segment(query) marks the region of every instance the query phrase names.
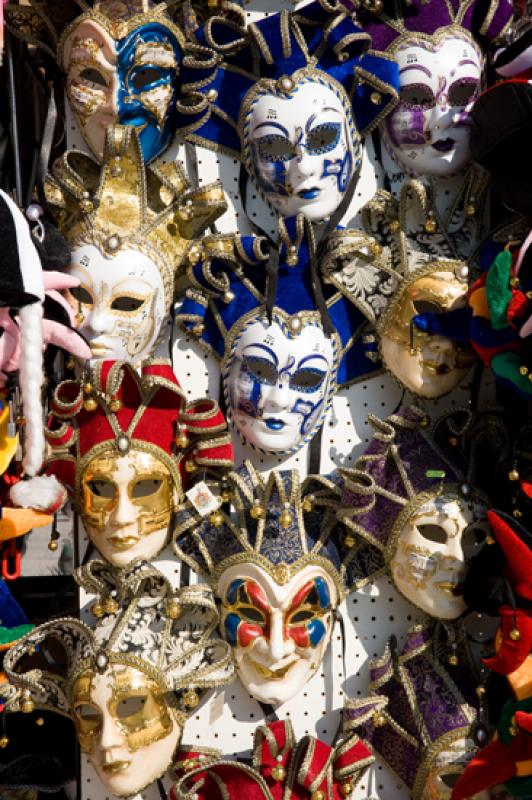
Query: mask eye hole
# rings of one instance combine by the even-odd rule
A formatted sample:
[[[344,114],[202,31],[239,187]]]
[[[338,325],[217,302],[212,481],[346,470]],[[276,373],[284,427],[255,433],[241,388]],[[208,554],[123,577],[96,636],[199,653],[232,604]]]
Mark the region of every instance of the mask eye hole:
[[[114,299],[111,304],[111,310],[129,313],[137,311],[141,308],[145,300],[125,295]]]
[[[90,67],[85,67],[79,74],[79,78],[85,81],[105,88],[107,87],[107,83],[104,76],[97,69]]]
[[[435,99],[432,90],[428,87],[422,84],[413,84],[400,89],[400,102],[411,108],[422,109],[428,109],[435,106]]]
[[[421,300],[414,300],[413,303],[414,308],[417,314],[432,313],[441,313],[442,309],[437,303],[429,301]]]
[[[138,70],[132,80],[132,83],[135,90],[139,92],[146,90],[146,88],[160,79],[161,73],[158,68],[151,66],[145,66]]]
[[[477,93],[479,85],[479,80],[474,78],[463,78],[454,82],[449,89],[448,98],[450,105],[465,107],[473,101]]]
[[[257,356],[246,356],[243,360],[243,365],[247,373],[255,380],[262,384],[271,385],[275,384],[278,376],[276,367],[272,362],[267,359],[261,358]]]
[[[294,157],[294,149],[290,141],[286,137],[279,134],[269,134],[256,140],[256,144],[260,158],[265,161],[272,163],[288,161]]]
[[[160,488],[163,482],[162,479],[144,479],[136,482],[131,489],[131,495],[132,499],[136,499],[146,497],[155,494]]]
[[[416,526],[422,537],[434,543],[445,544],[447,541],[447,535],[445,531],[441,526],[434,524],[424,524]]]
[[[262,612],[258,609],[252,606],[247,606],[246,605],[238,607],[238,613],[241,618],[247,622],[264,626],[266,621]]]
[[[123,721],[129,718],[142,712],[147,701],[147,695],[134,695],[121,698],[116,707],[116,714],[119,719]]]
[[[313,611],[309,609],[302,609],[297,611],[290,617],[289,624],[294,625],[301,625],[306,623],[313,619],[315,615]]]
[[[453,789],[460,776],[460,773],[448,773],[440,775],[440,778],[443,784],[449,788]]]
[[[100,711],[94,706],[88,703],[81,703],[76,706],[74,710],[78,718],[83,725],[84,729],[92,731],[100,727],[102,720]]]
[[[73,287],[69,290],[71,295],[76,301],[85,305],[93,305],[93,298],[90,292],[86,288],[82,286]]]
[[[331,151],[338,145],[341,133],[341,125],[338,123],[328,122],[317,126],[310,131],[307,138],[306,148],[311,155],[320,155]]]
[[[475,547],[479,547],[485,543],[488,534],[487,529],[478,524],[472,523],[474,524],[468,526],[463,533],[462,540],[462,546],[470,548]]]
[[[325,379],[326,373],[320,370],[309,368],[303,368],[295,372],[290,381],[290,387],[305,392],[312,392],[317,390],[323,383]]]
[[[101,479],[96,479],[87,481],[87,485],[90,491],[94,496],[110,500],[114,499],[116,494],[115,485],[109,481]]]

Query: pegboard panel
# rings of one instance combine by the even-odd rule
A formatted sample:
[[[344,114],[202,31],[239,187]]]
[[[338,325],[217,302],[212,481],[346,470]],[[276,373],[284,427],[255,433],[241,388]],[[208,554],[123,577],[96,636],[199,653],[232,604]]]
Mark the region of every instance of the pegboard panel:
[[[393,633],[401,640],[409,627],[422,619],[398,593],[384,576],[372,585],[350,595],[340,608],[344,623],[344,635],[337,621],[322,667],[299,695],[277,709],[278,717],[291,719],[297,738],[309,733],[331,744],[336,739],[344,697],[363,697],[367,692],[369,659],[381,654],[389,636]],[[408,399],[393,378],[383,372],[338,392],[324,423],[322,437],[321,470],[325,475],[336,467],[351,465],[367,445],[371,432],[366,419],[369,412],[384,417]],[[183,743],[217,748],[226,755],[249,753],[255,728],[264,718],[260,707],[237,680],[232,685],[209,695],[188,721],[184,730]],[[201,185],[220,178],[228,201],[228,209],[216,223],[216,231],[250,233],[252,221],[274,238],[276,234],[275,218],[252,184],[248,184],[247,217],[239,195],[239,161],[197,146],[192,170]],[[220,397],[220,372],[217,360],[203,351],[196,341],[169,325],[158,350],[157,356],[171,356],[175,372],[189,400],[202,396]],[[351,204],[341,223],[356,226],[359,210],[383,183],[383,172],[376,159],[372,141],[368,139],[365,144],[360,175]],[[353,800],[402,800],[409,796],[406,788],[386,766],[377,761],[354,791]],[[249,457],[263,474],[276,467],[296,468],[305,476],[308,466],[308,446],[286,460],[263,455],[243,446],[234,440],[237,464]],[[84,800],[109,800],[92,768],[82,757],[81,796]],[[437,416],[447,408],[466,406],[468,377],[463,386],[449,397],[426,405],[428,414]],[[254,0],[246,8],[247,19],[254,20],[283,8],[293,9],[295,4],[273,0]],[[154,562],[177,586],[180,579],[180,567],[168,546]],[[85,149],[84,144],[67,109],[68,146]],[[187,156],[183,145],[174,144],[163,157],[165,161],[179,158],[185,165]],[[160,800],[159,788],[154,785],[141,793],[142,800]],[[91,597],[81,596],[82,616],[90,623]],[[483,402],[490,403],[493,397],[493,385],[488,380],[483,387]],[[82,560],[88,543],[84,533],[79,530],[79,553]],[[171,786],[171,774],[162,779],[166,789]],[[475,619],[475,624],[482,630],[485,621]]]

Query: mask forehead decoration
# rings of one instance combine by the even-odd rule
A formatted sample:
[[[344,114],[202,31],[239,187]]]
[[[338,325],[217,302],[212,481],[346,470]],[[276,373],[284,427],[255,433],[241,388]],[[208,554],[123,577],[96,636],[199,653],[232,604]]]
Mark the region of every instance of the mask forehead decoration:
[[[278,704],[295,695],[320,666],[331,635],[335,610],[352,585],[350,540],[343,525],[336,522],[336,508],[342,492],[335,481],[320,477],[309,477],[301,487],[297,472],[273,472],[265,482],[249,461],[228,476],[218,510],[203,520],[188,502],[178,510],[173,546],[177,555],[207,578],[222,601],[222,629],[225,638],[232,646],[239,676],[250,693],[261,701]]]
[[[238,762],[218,759],[211,760],[206,768],[186,769],[194,754],[190,752],[180,752],[175,768],[178,780],[170,792],[169,800],[184,800],[193,792],[198,794],[198,800],[220,800],[242,794],[266,800],[271,796],[268,786],[273,769],[277,768],[277,774],[283,774],[283,796],[288,800],[295,800],[300,797],[309,798],[318,791],[323,800],[332,800],[337,797],[347,797],[365,770],[374,760],[369,750],[355,733],[339,744],[331,747],[309,735],[296,742],[291,724],[288,720],[278,721],[257,727],[254,735],[253,762],[251,767]]]
[[[462,480],[458,471],[424,432],[425,416],[420,408],[404,407],[385,421],[369,416],[376,433],[364,455],[359,458],[353,470],[342,470],[345,486],[339,516],[359,539],[355,560],[358,577],[357,585],[362,586],[386,570],[396,587],[413,605],[432,617],[440,619],[458,619],[467,609],[462,590],[469,560],[478,553],[488,537],[486,519],[487,499]]]
[[[130,570],[113,571],[104,562],[94,561],[78,571],[78,581],[88,591],[97,595],[92,609],[98,620],[93,630],[76,619],[66,618],[42,624],[9,651],[3,664],[9,681],[16,691],[10,700],[12,709],[45,708],[73,718],[80,743],[106,789],[119,796],[132,796],[160,777],[170,764],[188,714],[199,702],[201,694],[210,687],[224,685],[232,679],[233,669],[228,646],[222,640],[210,638],[218,619],[213,596],[207,585],[197,585],[174,591],[164,576],[146,562],[137,562]],[[67,673],[61,677],[44,670],[28,670],[20,665],[37,649],[45,649],[53,641],[64,649]]]
[[[71,301],[78,314],[79,329],[88,338],[95,358],[112,358],[137,362],[153,354],[173,299],[175,279],[194,240],[227,208],[221,186],[217,181],[192,192],[179,161],[154,169],[145,167],[137,134],[132,127],[116,126],[107,130],[104,160],[101,167],[88,156],[77,151],[69,151],[54,165],[53,174],[48,177],[45,189],[48,202],[72,248],[71,274],[80,279],[80,286],[71,293]]]
[[[374,237],[364,253],[343,253],[340,258],[324,264],[327,278],[347,295],[375,327],[382,363],[404,388],[421,397],[436,398],[451,392],[465,377],[475,360],[474,354],[467,342],[458,340],[452,325],[449,333],[445,330],[422,330],[414,324],[414,317],[429,312],[430,316],[451,312],[450,320],[456,315],[467,314],[468,267],[465,262],[445,257],[435,242],[427,251],[421,251],[407,235],[403,225],[408,209],[412,209],[411,185],[403,188],[399,201],[381,189],[362,211],[364,229]],[[418,186],[417,203],[424,208],[427,197],[423,186]],[[373,345],[376,339],[370,334],[364,340]]]
[[[204,240],[203,251],[194,252],[189,271],[190,287],[178,314],[178,323],[221,359],[226,404],[232,424],[245,444],[267,453],[294,453],[319,430],[337,387],[375,370],[375,363],[365,356],[366,345],[353,334],[364,325],[364,318],[344,296],[331,286],[321,285],[313,248],[314,242],[310,226],[300,218],[280,222],[281,240],[279,267],[273,276],[265,268],[268,258],[265,241],[257,237],[215,237]],[[340,251],[343,243],[350,250],[360,247],[367,237],[351,235],[346,244],[342,231],[333,237]]]
[[[198,47],[184,60],[182,78],[183,99],[178,104],[178,128],[193,141],[240,159],[270,205],[280,217],[290,217],[300,213],[313,222],[332,216],[348,197],[346,192],[356,183],[361,161],[361,138],[380,122],[396,102],[397,67],[394,60],[370,49],[370,39],[346,14],[333,11],[327,3],[313,2],[296,14],[281,11],[244,28],[215,17],[196,33]]]
[[[347,701],[344,711],[344,730],[358,733],[363,741],[370,745],[407,786],[414,800],[450,799],[456,778],[476,751],[481,740],[486,741],[488,732],[478,721],[477,701],[473,706],[465,698],[434,652],[430,629],[419,625],[410,630],[401,652],[396,652],[394,642],[389,643],[382,657],[370,663],[370,691],[366,698]]]
[[[219,470],[232,466],[232,449],[229,443],[224,418],[215,402],[205,398],[188,404],[168,362],[154,361],[144,363],[139,375],[130,365],[118,362],[100,362],[83,385],[73,381],[64,381],[56,389],[48,422],[47,439],[53,450],[46,469],[65,485],[80,512],[89,537],[107,560],[122,568],[138,557],[153,558],[166,543],[173,513],[199,466]]]
[[[471,163],[469,144],[469,114],[472,104],[481,91],[484,59],[482,49],[498,42],[503,42],[512,19],[512,5],[506,0],[495,0],[487,5],[475,0],[466,0],[450,3],[438,0],[429,7],[420,1],[403,7],[386,0],[373,9],[361,8],[357,13],[357,22],[371,35],[373,47],[394,55],[399,65],[400,98],[398,104],[381,127],[386,147],[393,159],[410,175],[438,177],[457,174]],[[344,0],[344,5],[352,7],[350,0]]]

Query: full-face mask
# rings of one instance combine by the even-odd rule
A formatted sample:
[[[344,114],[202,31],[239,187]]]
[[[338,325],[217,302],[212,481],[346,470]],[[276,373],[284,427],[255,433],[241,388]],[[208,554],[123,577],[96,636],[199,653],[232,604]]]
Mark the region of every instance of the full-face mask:
[[[360,328],[363,318],[350,302],[330,286],[321,287],[310,252],[309,225],[299,218],[298,224],[279,224],[283,235],[279,266],[273,278],[267,274],[264,241],[257,237],[216,237],[204,240],[204,251],[197,254],[189,272],[191,286],[177,316],[178,323],[196,336],[220,358],[228,416],[244,444],[266,453],[283,454],[294,452],[313,437],[321,426],[337,387],[375,369],[374,362],[365,356],[362,341],[354,342],[353,332]],[[334,241],[343,253],[359,245],[354,235],[347,242],[340,231]],[[335,259],[334,249],[328,258]]]
[[[488,537],[489,529],[486,521],[487,499],[460,481],[460,477],[423,434],[424,415],[416,406],[403,408],[386,420],[370,418],[376,432],[366,451],[357,461],[354,470],[342,470],[345,485],[339,516],[360,539],[354,561],[359,563],[358,585],[362,586],[385,569],[398,591],[416,607],[433,618],[448,620],[458,619],[467,609],[463,594],[469,562],[481,549]]]
[[[267,481],[261,478],[248,461],[239,470],[229,476],[216,511],[204,520],[189,503],[178,510],[173,546],[177,555],[208,579],[221,603],[221,631],[232,648],[238,674],[247,691],[261,702],[279,704],[296,695],[320,667],[334,627],[334,612],[350,587],[349,546],[344,542],[345,528],[337,523],[334,509],[342,494],[336,483],[324,478],[310,477],[301,488],[296,472],[272,472]],[[232,516],[226,502],[232,503],[236,516]]]
[[[375,13],[363,9],[358,17],[361,25],[372,37],[373,46],[394,55],[399,65],[399,103],[380,127],[386,147],[394,161],[409,175],[443,177],[453,175],[465,169],[471,162],[469,139],[470,124],[469,115],[473,103],[481,91],[484,62],[483,47],[503,39],[512,17],[511,4],[503,0],[492,3],[488,11],[478,2],[451,5],[439,0],[429,8],[423,3],[413,3],[397,12],[393,5],[385,1]]]
[[[363,741],[370,745],[407,786],[413,800],[450,800],[454,786],[469,761],[476,753],[479,745],[487,740],[488,731],[478,723],[478,709],[465,700],[460,690],[434,653],[430,629],[419,625],[410,630],[402,650],[398,653],[394,651],[392,642],[388,645],[382,657],[370,663],[370,689],[368,697],[348,700],[344,709],[344,730],[358,733]],[[471,794],[471,800],[489,800],[489,793]]]
[[[144,166],[138,137],[134,129],[123,126],[107,130],[104,160],[100,168],[90,157],[75,151],[68,151],[54,166],[53,174],[47,178],[46,195],[63,231],[72,245],[72,260],[69,272],[81,283],[68,294],[80,331],[88,339],[94,360],[113,359],[137,363],[153,355],[173,300],[175,276],[194,239],[223,212],[226,206],[220,184],[214,183],[192,193],[180,164],[176,161],[157,174]]]
[[[331,11],[325,3],[313,2],[295,15],[282,11],[243,28],[228,24],[216,17],[195,35],[200,47],[185,59],[183,66],[183,98],[178,104],[178,126],[190,139],[239,159],[275,213],[282,217],[291,217],[301,213],[311,222],[320,222],[335,214],[359,174],[362,149],[361,138],[382,120],[396,101],[397,66],[370,48],[370,40],[346,14]]]
[[[79,577],[85,588],[97,592],[97,601],[92,607],[98,619],[93,631],[79,620],[67,618],[43,624],[19,641],[5,658],[4,667],[9,680],[17,691],[10,701],[10,710],[32,711],[42,706],[72,718],[80,745],[107,792],[121,797],[134,795],[162,776],[171,763],[189,712],[197,706],[205,689],[226,684],[232,679],[233,669],[227,644],[210,636],[218,620],[214,599],[208,587],[200,585],[174,591],[163,575],[146,563],[138,563],[132,570],[112,575],[103,562],[92,562]],[[64,650],[66,657],[66,675],[61,677],[45,669],[34,671],[27,667],[31,654],[48,648],[52,643]]]
[[[46,473],[56,476],[67,488],[77,507],[89,538],[108,562],[122,568],[137,558],[150,559],[157,555],[167,542],[174,512],[197,466],[230,467],[232,451],[227,438],[223,416],[214,402],[206,399],[188,405],[170,366],[165,362],[146,362],[139,375],[127,364],[106,361],[82,384],[68,380],[58,386],[52,402],[52,415],[48,423],[47,438],[53,449]]]

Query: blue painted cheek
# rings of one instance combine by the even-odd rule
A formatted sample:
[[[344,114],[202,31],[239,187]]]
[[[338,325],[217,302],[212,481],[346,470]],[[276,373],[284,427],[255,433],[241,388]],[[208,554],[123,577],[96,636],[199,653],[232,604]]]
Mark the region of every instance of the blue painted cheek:
[[[310,645],[315,647],[322,641],[326,633],[326,629],[324,624],[321,619],[316,619],[309,622],[306,626],[308,632]]]
[[[286,166],[284,162],[275,162],[266,164],[260,161],[260,167],[255,169],[257,182],[264,193],[276,194],[284,197],[288,195]],[[254,163],[258,167],[258,158],[255,151]]]
[[[261,399],[261,386],[260,382],[254,379],[250,379],[252,382],[252,386],[251,391],[247,397],[240,395],[238,399],[238,410],[251,417],[256,418],[260,416],[259,407]]]
[[[244,579],[237,579],[232,581],[228,589],[226,595],[226,599],[229,605],[233,605],[236,601],[238,590],[244,583]]]
[[[317,591],[320,604],[322,609],[329,609],[331,606],[330,594],[328,586],[325,580],[321,577],[314,578],[314,583]]]
[[[300,433],[305,436],[310,427],[310,419],[318,410],[323,403],[323,399],[320,399],[317,403],[313,404],[307,401],[302,400],[298,398],[291,409],[291,413],[296,413],[301,415],[302,419],[300,427]]]
[[[351,176],[352,168],[352,160],[351,155],[348,150],[343,159],[337,159],[333,161],[325,159],[323,165],[323,170],[321,178],[327,177],[332,175],[336,176],[338,191],[343,194],[346,190]]]
[[[231,613],[224,619],[225,637],[230,646],[236,647],[238,640],[238,629],[242,620],[237,614]]]

